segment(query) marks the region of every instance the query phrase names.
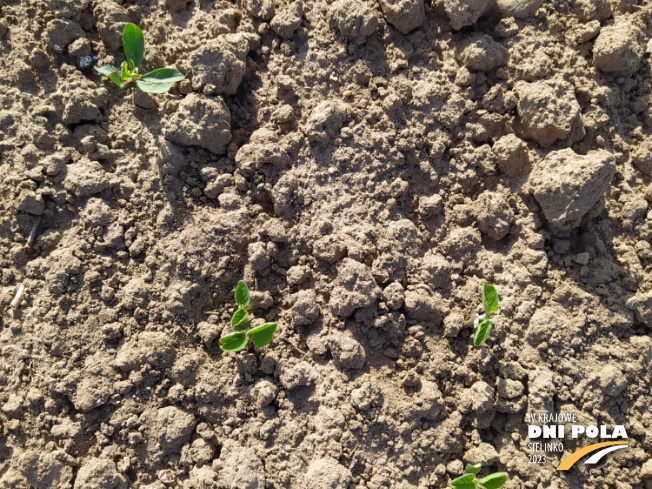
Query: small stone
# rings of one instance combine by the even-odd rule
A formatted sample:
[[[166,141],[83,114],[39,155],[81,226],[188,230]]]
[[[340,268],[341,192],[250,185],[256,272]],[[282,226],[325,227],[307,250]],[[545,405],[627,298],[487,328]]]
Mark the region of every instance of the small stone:
[[[456,30],[475,24],[487,8],[491,0],[444,0],[444,8],[446,13],[450,20],[451,27]]]
[[[472,385],[470,389],[471,393],[472,406],[472,410],[475,416],[474,425],[479,428],[485,428],[489,426],[495,414],[494,400],[495,390],[490,385],[483,381],[478,381]]]
[[[288,285],[293,286],[302,284],[312,276],[312,271],[306,266],[296,265],[291,267],[287,271],[286,278]]]
[[[573,256],[573,261],[578,264],[583,266],[588,265],[590,258],[590,256],[589,252],[583,252]]]
[[[444,337],[456,337],[459,333],[464,327],[464,317],[459,313],[452,313],[447,315],[443,320],[444,332]]]
[[[270,26],[274,32],[284,39],[290,39],[294,34],[294,33],[300,26],[303,14],[300,2],[289,2],[282,10],[277,11],[270,23]]]
[[[631,299],[631,305],[628,304],[631,309],[635,309],[637,318],[641,322],[651,329],[652,329],[652,290],[645,293],[639,293]]]
[[[543,3],[543,0],[496,0],[497,6],[501,14],[507,17],[513,17],[521,19],[533,15],[540,8]]]
[[[352,475],[349,469],[342,465],[336,460],[330,457],[327,457],[311,462],[305,475],[305,487],[309,487],[312,489],[342,489],[347,488],[352,481]]]
[[[495,448],[490,443],[480,443],[479,446],[473,448],[467,451],[464,455],[464,459],[474,463],[479,463],[485,466],[490,466],[499,462],[499,455]]]
[[[189,65],[193,67],[191,82],[193,89],[206,95],[218,95],[223,93],[227,95],[233,95],[238,88],[246,71],[246,57],[255,39],[252,34],[237,33],[239,34],[226,34],[204,43],[189,56]]]
[[[156,107],[157,103],[155,98],[151,94],[144,92],[140,90],[136,90],[134,93],[134,104],[139,107],[146,109],[150,109]]]
[[[207,322],[201,322],[197,325],[198,333],[202,341],[206,346],[210,348],[215,340],[220,336],[222,328],[215,324]]]
[[[25,404],[23,399],[15,393],[11,393],[8,399],[2,406],[1,411],[5,414],[10,418],[17,418],[23,410]]]
[[[517,132],[521,137],[534,139],[543,147],[549,146],[556,141],[566,139],[574,129],[582,128],[581,109],[576,99],[574,87],[568,82],[561,80],[547,80],[530,83],[521,81],[516,84],[515,89],[519,99],[517,105],[519,117],[515,126]]]
[[[405,291],[403,287],[400,282],[393,282],[383,290],[383,298],[387,307],[393,310],[397,310],[403,305],[404,301]]]
[[[179,451],[184,443],[188,442],[196,423],[195,417],[191,414],[186,412],[181,409],[174,406],[168,406],[158,410],[157,420],[158,432],[158,439],[161,446],[165,453],[171,453]]]
[[[180,12],[180,11],[185,9],[190,0],[166,0],[166,4],[171,11],[176,12]]]
[[[349,258],[344,258],[338,263],[337,268],[338,273],[329,303],[331,308],[336,315],[345,318],[350,316],[357,309],[369,306],[373,304],[379,296],[381,292],[374,279],[370,269],[365,265]]]
[[[114,462],[108,459],[92,458],[85,461],[79,469],[75,480],[74,489],[115,489],[118,485],[127,483],[124,477],[119,472]]]
[[[524,387],[522,383],[516,380],[497,378],[497,385],[500,399],[514,399],[520,397],[524,392]]]
[[[442,209],[443,205],[443,200],[441,196],[437,194],[433,195],[419,198],[418,211],[419,215],[423,218],[428,218],[436,215],[440,213]]]
[[[563,254],[567,253],[570,248],[570,242],[569,240],[565,240],[561,239],[563,240],[557,240],[553,245],[553,251],[557,254]]]
[[[250,291],[250,311],[265,310],[272,306],[274,302],[272,294],[268,291]]]
[[[192,92],[181,101],[177,112],[170,117],[164,129],[165,138],[174,143],[184,146],[197,146],[207,149],[216,154],[223,154],[232,137],[230,111],[221,97],[203,98]]]
[[[247,0],[245,5],[248,12],[255,17],[268,21],[274,17],[275,9],[274,2],[271,0]]]
[[[578,155],[571,148],[550,152],[532,174],[529,182],[532,193],[542,208],[548,222],[560,230],[569,230],[578,226],[583,216],[602,199],[610,184],[615,171],[615,162],[613,156],[605,150],[590,152],[586,155]]]
[[[91,54],[92,50],[91,44],[89,40],[85,38],[79,38],[72,42],[68,47],[68,51],[70,55],[78,57],[88,56]]]
[[[287,390],[290,390],[311,385],[314,382],[312,366],[306,361],[301,361],[294,365],[279,364],[277,368],[279,372],[279,380],[283,388]]]
[[[86,412],[96,408],[106,403],[114,391],[114,372],[107,359],[98,352],[94,355],[87,358],[79,381],[72,397],[72,401],[76,409],[82,412]]]
[[[615,24],[603,27],[594,43],[593,52],[593,62],[602,72],[613,72],[627,74],[633,74],[638,70],[644,51],[644,36],[640,29],[630,21],[624,20],[618,20]]]
[[[266,485],[264,469],[263,463],[252,448],[243,447],[231,440],[226,440],[221,450],[220,459],[223,468],[219,471],[220,481],[219,487],[223,487],[226,489],[264,489]]]
[[[509,232],[510,226],[514,221],[515,218],[514,213],[504,197],[497,192],[485,191],[479,197],[477,202],[478,214],[478,226],[481,232],[489,238],[493,240],[499,240],[505,237]]]
[[[30,65],[38,70],[43,70],[51,64],[51,60],[47,53],[43,49],[35,48],[31,53],[28,59],[28,62]]]
[[[290,105],[284,104],[276,110],[274,112],[272,115],[272,119],[276,121],[277,123],[282,124],[286,124],[292,122],[295,118],[295,114],[294,110]]]
[[[503,64],[507,61],[508,53],[507,49],[499,43],[493,40],[490,36],[483,34],[474,34],[468,39],[462,42],[457,51],[456,57],[470,69],[488,72]]]
[[[32,191],[27,190],[23,190],[19,196],[17,200],[17,210],[22,212],[26,212],[35,215],[42,215],[44,211],[45,207],[45,203],[42,196]]]
[[[367,410],[373,406],[382,404],[382,395],[381,390],[370,382],[364,382],[360,388],[354,389],[351,393],[351,404],[357,409],[363,411]]]
[[[101,330],[103,336],[105,340],[112,340],[120,338],[122,336],[123,328],[122,324],[118,322],[108,323],[102,326]]]
[[[366,362],[366,352],[360,343],[355,338],[337,330],[329,336],[327,340],[328,346],[335,362],[338,366],[353,369],[361,369]]]
[[[270,259],[267,253],[265,245],[261,242],[257,242],[249,244],[248,248],[249,260],[249,264],[254,271],[260,271],[266,268],[270,263]]]
[[[316,257],[332,264],[338,261],[346,255],[347,248],[341,236],[333,235],[328,235],[319,239],[314,243],[313,252]]]
[[[107,188],[109,184],[109,180],[108,176],[100,163],[96,161],[91,161],[82,159],[74,163],[66,166],[66,176],[63,182],[64,188],[79,197],[84,197],[96,194]]]
[[[28,450],[18,457],[17,463],[19,470],[25,478],[28,484],[38,489],[64,488],[69,487],[73,476],[71,467],[64,464],[57,459],[57,452],[47,452],[32,450]]]
[[[81,27],[76,23],[69,20],[59,19],[55,19],[48,22],[44,36],[49,48],[58,53],[62,53],[69,44],[76,39],[85,37],[85,33]]]
[[[652,480],[652,459],[648,459],[643,465],[641,469],[640,476],[643,479],[647,481]]]
[[[436,301],[423,289],[417,290],[408,290],[405,294],[405,301],[404,305],[405,309],[405,313],[408,318],[423,322],[431,323],[437,326],[441,323],[441,316],[437,309]]]
[[[610,0],[574,0],[573,5],[580,21],[585,22],[596,20],[600,22],[605,20],[612,16],[613,12],[613,7]],[[618,5],[614,3],[613,6]]]
[[[525,142],[513,134],[509,134],[498,139],[494,144],[492,150],[496,157],[496,161],[499,169],[509,177],[520,177],[528,174],[531,169],[527,145]]]
[[[324,101],[317,105],[311,112],[306,125],[305,131],[308,138],[311,142],[315,142],[324,143],[337,136],[344,123],[348,111],[347,107],[343,102],[337,101]]]
[[[425,19],[425,9],[423,0],[380,0],[380,7],[387,21],[403,34],[407,34],[412,30],[421,25]]]
[[[320,311],[316,301],[316,295],[313,289],[301,291],[294,295],[294,304],[292,307],[292,318],[293,324],[298,326],[309,325],[319,317]]]
[[[647,138],[641,144],[636,147],[632,153],[632,160],[637,169],[648,176],[652,176],[652,139]]]
[[[575,35],[575,43],[582,43],[587,42],[599,34],[601,26],[599,20],[593,20],[589,22],[578,27],[577,31]]]
[[[256,405],[259,409],[272,403],[278,394],[278,387],[268,380],[262,379],[257,382],[251,391],[251,395]]]
[[[619,395],[627,386],[627,380],[622,371],[610,365],[607,365],[601,369],[597,375],[600,386],[602,392],[608,396],[615,397]]]
[[[545,306],[536,310],[530,319],[528,328],[525,337],[529,344],[534,347],[548,340],[554,328],[563,324],[562,320],[555,311],[555,310],[550,307]]]
[[[355,2],[351,2],[346,0],[338,0],[331,5],[330,14],[332,21],[346,38],[360,42],[364,41],[368,37],[375,33],[378,27],[378,20],[374,11],[365,0]]]
[[[194,462],[198,465],[203,465],[208,463],[212,461],[214,454],[214,448],[211,443],[201,438],[197,438],[197,439],[193,441],[190,448],[189,453]]]
[[[279,168],[285,168],[290,166],[292,160],[284,149],[280,147],[277,143],[258,143],[256,144],[246,144],[241,147],[236,154],[235,161],[238,168],[244,177],[250,177],[264,165],[272,165]]]

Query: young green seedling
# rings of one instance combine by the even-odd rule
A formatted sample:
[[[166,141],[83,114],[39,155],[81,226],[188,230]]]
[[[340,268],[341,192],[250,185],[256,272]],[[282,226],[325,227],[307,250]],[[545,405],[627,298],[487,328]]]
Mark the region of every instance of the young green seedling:
[[[123,62],[119,70],[110,64],[100,67],[94,67],[100,74],[105,75],[123,90],[132,81],[142,91],[150,93],[166,93],[174,83],[185,79],[185,75],[176,69],[170,68],[161,68],[145,74],[140,73],[144,52],[144,39],[142,31],[134,24],[129,23],[125,27],[123,33],[123,46],[127,61]]]
[[[474,464],[476,465],[467,464],[465,468],[466,474],[452,481],[451,486],[455,489],[478,489],[478,487],[486,489],[497,489],[503,486],[507,479],[507,473],[501,472],[491,474],[481,479],[476,479],[476,474],[478,474],[482,468],[481,464]]]
[[[242,349],[246,346],[248,340],[251,340],[257,347],[261,348],[269,344],[272,340],[277,327],[277,323],[266,323],[253,328],[249,328],[251,324],[252,320],[248,318],[248,309],[250,302],[250,296],[249,291],[246,285],[243,281],[239,281],[235,293],[235,298],[236,302],[239,307],[234,314],[231,320],[231,326],[234,331],[220,338],[220,345],[223,351],[238,351]]]
[[[465,327],[470,326],[472,323],[474,327],[474,346],[481,346],[486,340],[495,327],[495,323],[493,319],[494,315],[498,313],[499,307],[499,302],[497,293],[495,287],[484,282],[482,295],[485,314],[481,315],[477,314],[474,319],[469,321],[464,324]]]

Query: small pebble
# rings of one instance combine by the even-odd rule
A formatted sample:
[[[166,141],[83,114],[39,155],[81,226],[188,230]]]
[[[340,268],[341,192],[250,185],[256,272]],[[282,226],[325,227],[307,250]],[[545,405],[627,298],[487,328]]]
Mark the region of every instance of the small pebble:
[[[573,256],[573,261],[578,264],[584,266],[588,264],[589,262],[590,256],[589,252],[583,252]]]

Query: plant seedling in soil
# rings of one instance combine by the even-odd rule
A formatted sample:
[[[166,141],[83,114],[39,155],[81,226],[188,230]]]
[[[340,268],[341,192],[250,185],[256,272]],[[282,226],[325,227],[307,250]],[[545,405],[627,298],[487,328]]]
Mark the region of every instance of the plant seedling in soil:
[[[476,476],[480,471],[482,467],[480,463],[475,465],[467,464],[465,468],[466,474],[452,481],[451,486],[455,489],[476,489],[480,488],[489,489],[497,489],[503,486],[507,480],[508,473],[500,472],[491,474],[481,479],[476,479]]]
[[[174,68],[161,68],[145,74],[139,73],[144,53],[144,39],[142,31],[134,24],[130,23],[125,26],[123,33],[123,45],[127,61],[122,62],[120,70],[110,64],[100,67],[94,66],[95,70],[101,74],[106,76],[123,90],[132,81],[142,91],[150,93],[166,93],[174,83],[185,79],[185,75]]]
[[[489,335],[495,328],[495,323],[492,317],[499,312],[499,303],[498,296],[494,286],[484,282],[482,296],[485,314],[481,315],[477,314],[474,319],[464,323],[465,328],[473,323],[474,329],[474,346],[479,347],[485,342]]]
[[[246,285],[243,281],[239,281],[235,293],[235,299],[238,307],[231,320],[231,326],[234,331],[220,338],[220,345],[223,351],[238,351],[244,348],[250,339],[257,347],[261,348],[269,344],[272,340],[277,327],[277,323],[266,323],[256,327],[250,328],[252,320],[248,318],[248,309],[250,302],[250,296],[249,291]]]

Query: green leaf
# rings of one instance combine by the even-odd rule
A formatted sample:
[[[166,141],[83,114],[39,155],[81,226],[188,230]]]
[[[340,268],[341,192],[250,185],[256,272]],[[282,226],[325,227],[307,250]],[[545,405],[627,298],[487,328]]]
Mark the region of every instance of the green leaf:
[[[107,76],[111,74],[112,73],[117,73],[118,71],[116,67],[110,64],[101,67],[95,66],[94,67],[95,70],[99,73]]]
[[[250,303],[250,297],[248,289],[246,285],[243,281],[239,281],[238,285],[237,285],[235,293],[235,297],[236,303],[240,306],[248,306]]]
[[[483,465],[479,464],[471,465],[473,464],[467,464],[465,468],[465,472],[468,474],[475,474],[479,473]]]
[[[503,472],[495,473],[488,476],[482,479],[478,480],[478,483],[486,489],[497,489],[501,487],[506,483],[508,474]]]
[[[143,59],[144,51],[144,38],[141,30],[134,24],[130,23],[125,26],[123,33],[123,44],[125,55],[132,64],[131,69],[140,68]]]
[[[171,84],[162,82],[151,81],[141,80],[136,80],[136,84],[138,88],[145,92],[150,93],[164,93],[170,90],[172,86]]]
[[[474,345],[477,347],[482,345],[486,340],[490,333],[494,327],[494,321],[490,319],[484,319],[480,321],[474,335]]]
[[[247,330],[250,326],[252,322],[252,320],[244,320],[240,322],[235,326],[233,326],[233,329],[237,331],[242,331]]]
[[[499,309],[499,302],[497,293],[495,287],[492,285],[484,283],[483,286],[483,294],[482,292],[484,308],[487,315],[492,315],[497,313]]]
[[[121,65],[121,70],[120,77],[124,80],[131,78],[131,74],[129,70],[127,62],[123,62]]]
[[[235,328],[239,323],[246,319],[248,313],[247,312],[246,307],[242,306],[234,313],[234,314],[231,320],[231,326]]]
[[[261,348],[269,344],[272,340],[277,327],[277,323],[267,323],[251,329],[246,333],[248,338],[252,340],[257,347]]]
[[[227,351],[238,351],[242,349],[246,346],[247,342],[247,337],[245,333],[241,332],[234,332],[224,336],[219,339],[222,350]]]
[[[163,68],[155,70],[141,76],[143,80],[149,80],[170,83],[181,81],[185,79],[185,75],[178,70],[171,68]]]
[[[467,474],[463,476],[456,479],[451,482],[451,486],[455,489],[477,489],[477,486],[475,482],[475,474]]]
[[[116,73],[111,73],[107,76],[110,80],[121,88],[124,89],[126,85],[131,81],[129,80],[124,80]]]

